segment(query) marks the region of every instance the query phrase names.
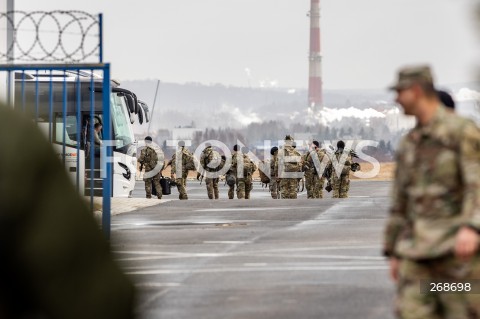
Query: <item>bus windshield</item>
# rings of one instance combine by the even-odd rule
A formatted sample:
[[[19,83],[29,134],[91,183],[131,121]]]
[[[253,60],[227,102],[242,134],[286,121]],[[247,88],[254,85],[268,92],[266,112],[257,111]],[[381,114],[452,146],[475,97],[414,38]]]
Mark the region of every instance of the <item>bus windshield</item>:
[[[116,148],[122,148],[133,143],[134,140],[133,133],[130,129],[129,116],[127,113],[126,107],[122,104],[122,98],[115,93],[111,93],[111,106],[112,124],[113,128],[114,138],[116,142]]]

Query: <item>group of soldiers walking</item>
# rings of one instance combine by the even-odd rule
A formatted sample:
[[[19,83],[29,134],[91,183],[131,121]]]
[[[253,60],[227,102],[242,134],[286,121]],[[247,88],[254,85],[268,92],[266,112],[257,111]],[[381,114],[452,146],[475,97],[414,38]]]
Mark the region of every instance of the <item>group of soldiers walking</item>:
[[[325,184],[327,182],[326,190],[329,192],[333,190],[333,198],[347,198],[350,184],[350,172],[358,170],[359,168],[358,164],[354,163],[352,157],[355,153],[345,150],[345,144],[342,140],[337,143],[337,149],[334,154],[330,155],[321,147],[318,141],[313,141],[308,152],[302,155],[296,149],[295,143],[291,135],[285,136],[285,145],[281,148],[273,147],[271,150],[270,170],[271,174],[269,185],[272,198],[277,199],[281,198],[290,199],[295,199],[300,188],[300,182],[304,179],[308,199],[324,198],[323,192]],[[301,157],[301,162],[289,160],[294,157]]]
[[[342,140],[337,143],[337,149],[334,154],[329,154],[321,148],[318,141],[313,141],[308,151],[302,155],[297,149],[293,136],[287,135],[284,140],[284,145],[279,148],[275,146],[270,151],[271,156],[269,160],[259,162],[257,166],[248,155],[250,149],[234,145],[232,153],[228,158],[207,142],[198,160],[186,147],[183,141],[179,142],[177,150],[170,161],[164,163],[154,176],[151,172],[160,160],[151,144],[151,137],[145,138],[146,146],[141,152],[139,162],[145,169],[144,179],[145,183],[146,197],[151,199],[153,186],[158,198],[162,198],[162,187],[160,181],[163,170],[171,164],[170,182],[177,187],[180,200],[187,200],[186,181],[190,170],[197,170],[197,180],[205,181],[208,199],[219,199],[219,190],[218,186],[221,177],[225,179],[225,183],[228,187],[228,199],[235,199],[235,192],[238,199],[249,199],[253,186],[253,176],[258,168],[262,184],[268,185],[272,199],[296,199],[299,192],[304,190],[300,185],[304,185],[307,191],[307,199],[324,198],[324,188],[329,192],[333,190],[333,198],[347,198],[350,184],[349,172],[359,170],[359,165],[353,162],[354,152],[345,150],[345,144]]]

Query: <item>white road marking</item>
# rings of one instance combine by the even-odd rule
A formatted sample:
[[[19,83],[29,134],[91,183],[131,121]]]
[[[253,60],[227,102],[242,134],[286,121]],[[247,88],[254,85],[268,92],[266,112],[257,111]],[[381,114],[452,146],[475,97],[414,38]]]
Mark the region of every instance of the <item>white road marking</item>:
[[[253,242],[251,241],[205,241],[202,243],[207,244],[250,244]]]
[[[194,210],[197,212],[220,212],[245,211],[269,211],[278,210],[307,209],[314,209],[318,210],[319,208],[318,206],[302,207],[297,207],[293,206],[291,207],[260,207],[238,208],[230,208],[212,209],[214,208],[208,209],[204,209]]]
[[[381,256],[369,256],[347,255],[343,254],[339,255],[321,254],[314,253],[315,251],[330,250],[342,250],[349,249],[353,250],[366,249],[375,249],[380,251],[380,246],[333,246],[331,247],[321,247],[274,249],[217,253],[205,253],[191,252],[193,253],[175,252],[145,251],[116,251],[117,254],[134,255],[141,255],[141,257],[127,257],[117,258],[118,261],[135,261],[150,260],[173,259],[200,258],[236,257],[258,257],[293,258],[316,259],[335,259],[358,260],[374,260],[376,261],[385,260],[385,258]],[[251,242],[233,241],[218,241],[220,242],[212,241],[214,243],[226,243],[230,244],[245,243],[249,243]],[[311,254],[299,253],[301,252],[312,252]]]
[[[384,265],[367,265],[365,266],[330,266],[308,267],[275,267],[277,268],[269,267],[260,267],[256,268],[254,267],[232,268],[216,268],[194,269],[161,269],[140,271],[125,272],[129,275],[150,275],[183,274],[217,273],[242,272],[264,271],[265,272],[277,272],[310,271],[351,271],[374,270],[388,270],[390,266]]]

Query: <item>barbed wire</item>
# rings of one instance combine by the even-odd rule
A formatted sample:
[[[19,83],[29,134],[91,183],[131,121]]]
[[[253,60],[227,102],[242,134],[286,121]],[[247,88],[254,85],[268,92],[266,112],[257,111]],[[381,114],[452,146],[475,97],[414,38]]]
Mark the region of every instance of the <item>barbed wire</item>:
[[[0,52],[0,61],[7,61],[12,59],[16,62],[31,62],[35,61],[50,62],[85,62],[95,57],[97,61],[100,53],[99,18],[83,11],[52,11],[48,12],[42,11],[27,12],[21,11],[0,12],[0,24],[13,31],[13,40],[4,52]]]

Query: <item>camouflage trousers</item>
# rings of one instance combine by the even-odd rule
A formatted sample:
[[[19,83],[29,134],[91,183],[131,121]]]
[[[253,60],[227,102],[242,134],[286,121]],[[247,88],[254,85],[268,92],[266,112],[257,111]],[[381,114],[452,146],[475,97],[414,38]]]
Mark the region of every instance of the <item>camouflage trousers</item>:
[[[275,178],[273,177],[272,177],[269,185],[269,189],[271,194],[271,197],[274,199],[278,199],[278,183],[277,183]]]
[[[151,198],[152,196],[152,180],[157,194],[157,196],[160,200],[162,197],[162,188],[160,184],[160,173],[159,173],[153,177],[144,179],[146,195],[146,198]]]
[[[332,179],[333,194],[332,198],[348,198],[348,193],[350,185],[350,182],[349,175],[340,175],[340,177],[339,177],[335,174],[333,174]]]
[[[177,189],[179,193],[179,199],[182,200],[187,200],[188,198],[188,196],[186,190],[186,184],[187,174],[183,174],[182,177],[183,178],[176,178],[175,183],[176,181],[177,187]]]
[[[253,186],[252,180],[251,176],[250,178],[246,177],[248,178],[237,178],[236,184],[237,190],[237,198],[240,199],[249,199],[251,190],[252,190]]]
[[[311,199],[314,198],[323,198],[323,190],[325,179],[324,177],[320,178],[319,177],[318,175],[313,172],[306,172],[305,175],[305,181],[307,192],[307,198]]]
[[[280,193],[280,197],[283,199],[295,199],[297,198],[297,194],[298,180],[295,178],[281,178],[279,187]]]
[[[219,178],[206,178],[205,181],[207,190],[208,198],[211,199],[219,199],[219,190],[218,188]]]
[[[406,319],[439,319],[443,318],[462,319],[467,319],[480,318],[480,294],[471,292],[469,293],[450,293],[430,292],[430,286],[427,281],[444,282],[469,282],[480,279],[480,257],[475,257],[472,261],[465,263],[452,256],[440,258],[424,262],[420,262],[409,260],[400,260],[399,279],[397,286],[397,295],[395,305],[395,310],[397,318]],[[423,294],[420,290],[420,280],[422,280],[422,285],[426,282]]]

